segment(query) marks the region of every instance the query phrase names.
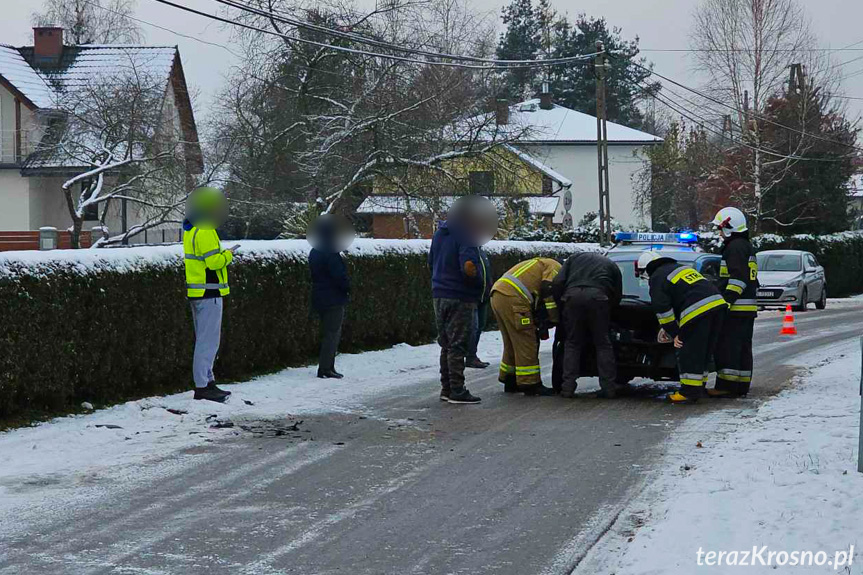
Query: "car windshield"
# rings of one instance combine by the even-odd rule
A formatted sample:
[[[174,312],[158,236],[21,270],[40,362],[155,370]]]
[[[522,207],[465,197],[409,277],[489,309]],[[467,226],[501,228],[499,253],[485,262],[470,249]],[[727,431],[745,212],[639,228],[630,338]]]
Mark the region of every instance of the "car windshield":
[[[759,254],[757,257],[759,271],[796,272],[801,271],[802,267],[800,255],[792,254]]]
[[[615,262],[621,270],[623,281],[623,297],[629,299],[636,299],[647,302],[650,301],[648,282],[635,276],[635,260],[617,260]]]

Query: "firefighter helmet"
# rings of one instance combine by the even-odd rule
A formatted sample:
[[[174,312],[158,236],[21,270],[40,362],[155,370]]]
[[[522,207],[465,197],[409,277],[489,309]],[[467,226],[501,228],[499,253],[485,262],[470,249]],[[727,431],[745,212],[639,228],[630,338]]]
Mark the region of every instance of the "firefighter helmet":
[[[748,229],[746,218],[742,211],[733,207],[727,207],[720,210],[716,215],[713,221],[713,225],[718,228],[724,238],[729,238],[733,233],[746,232]]]
[[[635,273],[637,277],[644,278],[647,273],[647,267],[652,263],[661,259],[666,259],[658,253],[651,250],[647,250],[640,254],[635,267]]]

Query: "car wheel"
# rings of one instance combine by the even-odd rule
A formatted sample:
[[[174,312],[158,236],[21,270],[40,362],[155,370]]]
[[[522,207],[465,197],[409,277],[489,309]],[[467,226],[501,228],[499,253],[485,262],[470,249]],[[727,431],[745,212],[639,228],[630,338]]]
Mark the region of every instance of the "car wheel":
[[[816,304],[816,308],[819,310],[824,310],[827,305],[827,290],[826,285],[822,287],[822,292],[820,300]]]
[[[808,307],[808,291],[804,288],[800,299],[800,303],[796,306],[795,311],[800,312],[806,312]]]

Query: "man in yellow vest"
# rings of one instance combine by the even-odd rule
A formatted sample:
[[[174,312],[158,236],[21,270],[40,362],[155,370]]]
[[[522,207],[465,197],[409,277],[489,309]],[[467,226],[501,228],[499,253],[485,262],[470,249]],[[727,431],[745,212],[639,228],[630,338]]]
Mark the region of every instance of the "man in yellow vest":
[[[224,402],[231,393],[216,387],[213,371],[213,365],[217,355],[220,343],[223,298],[230,293],[227,267],[233,260],[237,246],[223,251],[216,228],[223,222],[227,214],[227,200],[219,189],[204,186],[193,191],[187,202],[186,218],[183,224],[184,259],[187,296],[190,303],[195,334],[195,347],[193,361],[193,377],[195,385],[194,399]]]
[[[561,268],[561,264],[550,258],[535,258],[517,264],[495,283],[492,289],[491,306],[501,332],[504,346],[500,367],[499,379],[505,386],[505,392],[512,393],[521,391],[528,395],[552,395],[552,389],[542,386],[539,358],[539,333],[538,316],[545,314],[550,322],[557,323],[558,311],[551,290],[551,285]]]

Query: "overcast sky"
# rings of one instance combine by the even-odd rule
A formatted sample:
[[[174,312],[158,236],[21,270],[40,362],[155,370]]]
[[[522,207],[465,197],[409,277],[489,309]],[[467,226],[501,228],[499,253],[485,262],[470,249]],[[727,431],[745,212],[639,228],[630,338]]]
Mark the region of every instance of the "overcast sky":
[[[692,64],[685,53],[650,52],[651,49],[684,49],[688,47],[688,37],[694,0],[551,0],[556,8],[573,16],[579,12],[606,17],[610,24],[621,27],[626,38],[639,37],[646,56],[655,63],[658,72],[689,84],[694,84]],[[152,24],[142,24],[148,44],[179,45],[187,78],[191,86],[199,88],[201,95],[196,112],[205,116],[208,105],[217,94],[225,76],[236,63],[236,58],[223,48],[202,43],[192,38],[225,45],[230,45],[230,34],[218,23],[159,4],[152,0],[139,0],[137,17]],[[863,0],[801,0],[808,9],[821,43],[817,47],[840,48],[863,40]],[[41,5],[41,0],[0,0],[0,43],[16,45],[32,44],[31,13]],[[863,99],[863,72],[845,83],[846,95]],[[188,6],[215,14],[217,4],[211,0],[175,0]],[[507,0],[473,0],[477,10],[499,12]],[[842,68],[846,75],[863,70],[863,58]],[[863,51],[837,53],[837,61],[842,62],[863,56]],[[863,114],[863,100],[849,100],[854,114]],[[172,31],[161,30],[152,25],[157,25]],[[190,37],[182,37],[174,31]]]

